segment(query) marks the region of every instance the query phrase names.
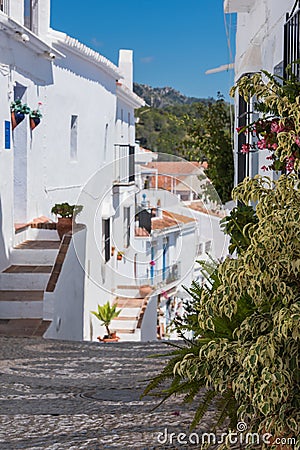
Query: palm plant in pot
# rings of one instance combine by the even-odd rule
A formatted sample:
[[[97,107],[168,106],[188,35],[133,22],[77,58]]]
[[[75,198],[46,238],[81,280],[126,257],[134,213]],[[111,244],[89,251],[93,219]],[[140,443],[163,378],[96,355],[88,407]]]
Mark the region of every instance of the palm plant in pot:
[[[51,212],[56,215],[58,220],[57,223],[57,231],[61,240],[62,240],[63,235],[72,230],[73,226],[73,221],[77,215],[81,212],[83,206],[79,205],[71,205],[66,202],[60,204],[56,204],[52,207]]]
[[[10,107],[11,111],[11,119],[12,129],[16,128],[16,126],[24,120],[25,116],[25,115],[30,114],[30,108],[26,105],[28,104],[23,104],[21,100],[19,99],[18,99],[13,102],[12,102]]]
[[[112,332],[109,328],[112,320],[119,316],[121,309],[117,310],[117,305],[110,305],[110,304],[109,300],[103,305],[98,305],[98,311],[91,311],[91,312],[97,319],[101,321],[101,324],[105,326],[107,334],[102,338],[98,337],[98,340],[106,342],[111,340],[112,341],[116,341],[119,339],[116,335],[116,332]]]

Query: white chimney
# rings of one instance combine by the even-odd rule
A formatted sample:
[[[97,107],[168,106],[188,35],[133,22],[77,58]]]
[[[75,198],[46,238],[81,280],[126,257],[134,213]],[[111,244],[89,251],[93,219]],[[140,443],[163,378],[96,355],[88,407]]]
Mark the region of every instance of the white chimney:
[[[119,52],[119,67],[122,72],[124,76],[124,80],[122,80],[125,85],[131,90],[132,90],[133,86],[133,51],[131,50],[127,50],[121,49]]]

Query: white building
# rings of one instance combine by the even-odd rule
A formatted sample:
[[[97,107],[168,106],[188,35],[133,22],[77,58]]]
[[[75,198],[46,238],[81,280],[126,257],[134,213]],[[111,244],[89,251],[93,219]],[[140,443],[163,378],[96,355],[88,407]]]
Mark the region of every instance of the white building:
[[[282,1],[266,0],[224,0],[224,13],[237,13],[236,51],[235,66],[235,82],[245,75],[255,73],[263,69],[284,77],[286,66],[293,61],[299,59],[300,55],[299,30],[299,1],[291,0]],[[235,133],[235,151],[236,183],[242,181],[245,176],[253,176],[258,173],[264,174],[260,167],[269,165],[265,157],[269,155],[267,150],[246,154],[238,153],[246,139],[245,135]],[[245,101],[236,94],[235,107],[236,127],[244,126],[258,118],[253,112],[252,104],[247,105]]]
[[[141,236],[136,225],[143,199],[140,183],[139,165],[143,157],[135,141],[135,127],[134,110],[145,103],[132,92],[132,50],[120,50],[118,67],[103,56],[63,33],[50,29],[50,0],[31,1],[5,0],[0,3],[0,95],[3,100],[0,115],[2,125],[0,152],[0,317],[12,326],[18,327],[20,319],[28,319],[26,327],[49,338],[76,340],[94,340],[105,331],[91,312],[106,301],[115,302],[123,311],[113,324],[122,340],[148,340],[156,338],[158,300],[163,292],[176,293],[182,284],[191,285],[194,263],[199,247],[199,238],[195,219],[187,207],[184,212],[177,196],[167,192],[146,192],[150,207],[158,213],[151,219],[151,232]],[[81,225],[59,242],[55,226],[48,220],[53,205],[62,202],[83,205],[83,209],[77,220]],[[12,130],[11,102],[19,99],[33,110],[40,104],[41,120],[36,128],[31,129],[28,115]],[[0,323],[0,331],[5,331],[6,324]]]

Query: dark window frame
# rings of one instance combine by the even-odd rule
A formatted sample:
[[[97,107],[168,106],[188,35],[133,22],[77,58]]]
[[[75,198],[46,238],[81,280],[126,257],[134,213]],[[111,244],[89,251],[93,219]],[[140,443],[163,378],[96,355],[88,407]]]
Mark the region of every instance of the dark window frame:
[[[109,261],[111,256],[110,243],[110,219],[102,219],[102,229],[104,244],[104,258],[105,262],[108,262]]]
[[[291,68],[291,72],[295,75],[298,80],[300,80],[300,63],[294,64],[292,62],[300,59],[300,0],[296,0],[296,1],[291,12],[286,14],[286,21],[284,25],[284,77],[286,80],[289,76],[286,71],[286,69],[289,65]]]

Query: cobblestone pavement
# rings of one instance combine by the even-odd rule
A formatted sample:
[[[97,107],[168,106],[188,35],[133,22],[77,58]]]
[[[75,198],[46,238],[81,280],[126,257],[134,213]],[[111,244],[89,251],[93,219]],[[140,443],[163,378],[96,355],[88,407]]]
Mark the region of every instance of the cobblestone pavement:
[[[82,449],[176,449],[200,448],[198,445],[179,445],[176,441],[164,443],[165,428],[170,433],[187,433],[193,414],[191,406],[183,407],[179,398],[170,400],[153,411],[157,401],[150,397],[140,400],[140,395],[149,378],[159,371],[165,365],[162,358],[147,358],[151,355],[166,352],[170,349],[162,343],[124,343],[112,344],[80,343],[44,340],[40,338],[1,338],[0,385],[0,450],[33,449],[39,450]],[[214,411],[210,409],[196,432],[199,434],[209,430]]]

